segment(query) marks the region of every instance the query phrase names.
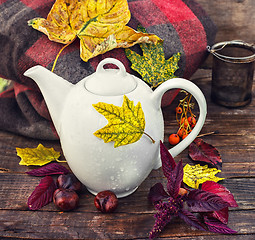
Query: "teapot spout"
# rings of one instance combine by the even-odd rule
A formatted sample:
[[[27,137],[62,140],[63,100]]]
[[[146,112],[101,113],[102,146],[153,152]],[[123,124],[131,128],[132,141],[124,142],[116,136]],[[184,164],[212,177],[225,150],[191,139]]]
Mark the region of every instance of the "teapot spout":
[[[37,65],[25,71],[24,76],[30,77],[32,79],[36,82],[43,96],[49,111],[51,117],[55,127],[58,134],[60,134],[60,128],[61,114],[65,100],[65,99],[73,84],[60,77],[54,73],[43,67],[39,65]]]

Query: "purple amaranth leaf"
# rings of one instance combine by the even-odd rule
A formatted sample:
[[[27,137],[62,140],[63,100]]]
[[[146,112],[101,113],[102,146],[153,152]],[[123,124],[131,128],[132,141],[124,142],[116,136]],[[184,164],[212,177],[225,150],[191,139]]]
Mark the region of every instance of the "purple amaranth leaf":
[[[169,176],[173,170],[176,166],[176,165],[175,161],[171,155],[168,150],[162,142],[160,140],[160,150],[162,165],[162,169],[164,174],[166,178],[169,178]]]
[[[196,216],[190,212],[185,210],[182,210],[178,212],[178,216],[182,219],[188,224],[200,230],[206,230],[202,225],[202,223],[198,220]]]
[[[155,184],[152,188],[151,186],[150,191],[148,195],[148,200],[152,203],[154,203],[160,201],[161,199],[168,198],[169,196],[164,189],[163,185],[160,183]]]
[[[220,155],[217,149],[211,145],[203,141],[202,139],[198,138],[197,138],[190,144],[189,149],[189,155],[193,161],[201,162],[209,164],[214,166],[217,168],[222,166],[222,160]]]
[[[60,174],[66,174],[70,172],[68,169],[61,165],[57,163],[51,163],[49,164],[44,166],[40,168],[36,169],[26,172],[28,175],[37,176],[44,176]]]
[[[220,210],[212,212],[205,213],[208,217],[215,218],[222,222],[224,224],[228,224],[228,215],[229,217],[228,211],[228,207],[224,208]]]
[[[177,198],[179,192],[183,179],[183,168],[182,161],[180,161],[170,174],[169,173],[167,188],[168,192],[173,198]]]
[[[191,211],[198,212],[206,212],[217,211],[222,209],[226,207],[229,207],[229,203],[225,201],[220,197],[217,195],[216,194],[197,189],[190,191],[190,193],[188,195],[187,203],[191,210]]]
[[[205,191],[213,193],[219,196],[225,201],[229,203],[229,207],[238,207],[238,205],[235,200],[234,197],[230,191],[226,188],[218,183],[217,183],[213,181],[207,181],[203,183],[201,189]]]
[[[53,198],[53,194],[56,189],[56,185],[53,178],[51,176],[47,176],[42,179],[41,180],[39,184],[32,193],[28,199],[28,202],[27,202],[29,209],[33,210],[37,210],[51,202],[52,202]]]
[[[217,219],[209,218],[206,216],[204,218],[204,222],[206,225],[209,231],[217,233],[229,234],[233,234],[237,233],[236,231],[230,228],[225,224],[224,224],[218,220]]]

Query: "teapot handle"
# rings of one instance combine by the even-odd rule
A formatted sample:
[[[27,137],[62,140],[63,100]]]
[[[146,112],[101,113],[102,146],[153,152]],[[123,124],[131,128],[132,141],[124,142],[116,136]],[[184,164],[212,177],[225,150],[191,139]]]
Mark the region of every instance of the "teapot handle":
[[[161,101],[163,94],[167,91],[171,89],[182,89],[188,92],[193,95],[198,104],[200,113],[199,112],[199,117],[197,122],[190,134],[173,148],[169,149],[170,154],[174,157],[178,155],[180,153],[196,138],[203,126],[206,118],[207,110],[207,106],[205,98],[203,94],[199,88],[193,83],[190,81],[186,80],[182,78],[174,78],[163,83],[158,87],[155,90],[152,94],[153,100],[160,109],[161,105]],[[159,157],[159,162],[155,168],[155,169],[160,167],[161,165],[161,161]]]

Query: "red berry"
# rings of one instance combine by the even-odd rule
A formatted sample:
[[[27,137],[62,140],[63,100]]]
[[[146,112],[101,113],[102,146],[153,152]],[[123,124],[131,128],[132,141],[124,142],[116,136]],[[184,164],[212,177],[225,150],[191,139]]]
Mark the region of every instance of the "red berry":
[[[169,137],[169,142],[171,145],[175,145],[179,143],[180,141],[180,137],[176,134],[171,134]]]
[[[187,130],[184,128],[180,128],[177,133],[179,136],[180,137],[184,136],[183,135],[187,133]]]
[[[182,108],[181,107],[177,107],[176,109],[176,113],[179,114],[183,113],[182,112]]]
[[[196,123],[196,121],[195,117],[190,117],[192,116],[188,117],[188,121],[191,127],[194,127]]]
[[[53,195],[53,201],[54,203],[60,210],[65,211],[69,211],[74,209],[78,206],[79,200],[79,198],[77,194],[74,190],[68,189],[56,189]]]
[[[182,126],[186,128],[189,124],[188,120],[186,118],[182,118],[180,124]]]
[[[94,203],[97,209],[101,211],[103,213],[110,213],[114,211],[117,208],[118,204],[118,199],[116,195],[111,191],[107,190],[105,191],[99,192],[96,196],[94,200]]]

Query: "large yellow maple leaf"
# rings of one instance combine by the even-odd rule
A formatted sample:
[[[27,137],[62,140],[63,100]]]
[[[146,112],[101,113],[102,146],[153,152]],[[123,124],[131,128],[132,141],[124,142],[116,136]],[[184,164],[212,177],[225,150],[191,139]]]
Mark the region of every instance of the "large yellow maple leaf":
[[[35,18],[28,21],[29,25],[47,35],[50,40],[65,44],[70,44],[77,36],[80,40],[81,57],[84,61],[88,61],[89,59],[113,49],[122,47],[125,48],[130,47],[138,43],[146,42],[147,43],[156,43],[162,40],[155,35],[139,32],[125,25],[129,22],[131,15],[128,6],[127,0],[56,0],[46,19],[42,18]]]
[[[114,147],[117,147],[128,144],[133,143],[139,140],[143,134],[147,135],[152,141],[154,144],[154,141],[149,135],[144,132],[145,126],[145,117],[140,102],[135,106],[132,100],[131,102],[124,94],[123,103],[121,107],[106,103],[102,102],[96,103],[98,104],[93,104],[94,108],[100,113],[108,120],[108,124],[94,133],[94,135],[98,137],[103,139],[105,143],[112,142],[110,141],[115,141]]]

